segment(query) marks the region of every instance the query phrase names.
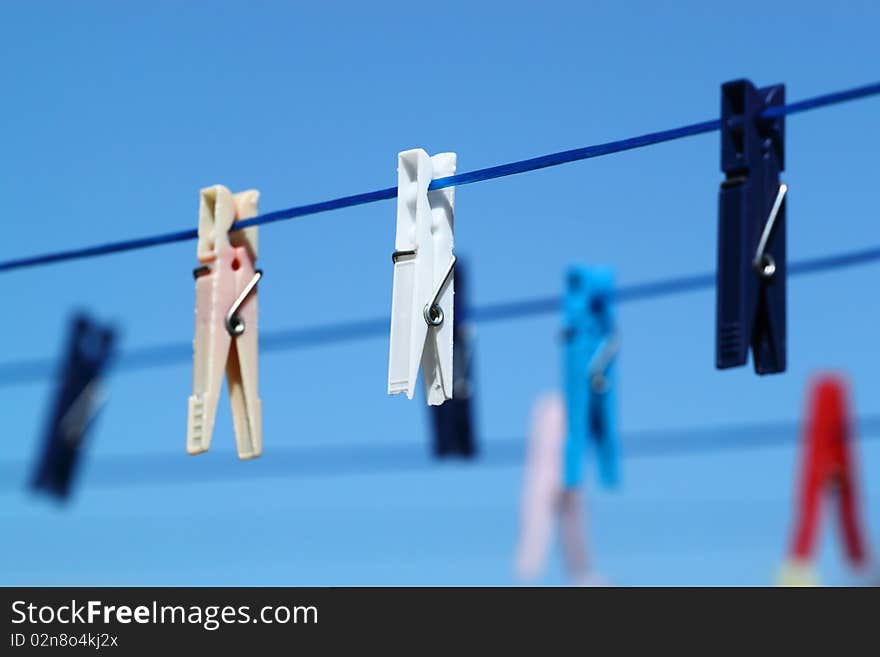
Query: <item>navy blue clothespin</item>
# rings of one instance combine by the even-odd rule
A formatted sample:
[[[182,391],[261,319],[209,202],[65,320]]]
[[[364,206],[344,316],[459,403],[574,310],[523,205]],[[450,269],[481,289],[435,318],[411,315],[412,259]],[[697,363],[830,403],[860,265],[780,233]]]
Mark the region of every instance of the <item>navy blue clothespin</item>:
[[[613,272],[608,268],[576,266],[570,268],[566,276],[566,287],[564,299],[564,386],[566,402],[567,433],[564,457],[564,484],[566,488],[576,487],[582,483],[584,455],[588,441],[594,446],[601,481],[607,487],[614,487],[619,481],[619,454],[616,413],[616,361],[619,350],[619,335],[616,327]]]
[[[438,457],[449,456],[474,457],[477,452],[477,441],[474,426],[474,410],[473,397],[474,393],[473,332],[467,314],[468,309],[465,270],[462,259],[458,258],[455,264],[454,274],[455,286],[453,301],[453,311],[455,319],[453,330],[453,397],[439,406],[428,406],[433,426],[433,454]]]
[[[79,314],[73,318],[67,347],[40,458],[32,480],[32,488],[46,492],[54,497],[64,499],[69,496],[86,435],[95,418],[100,396],[100,380],[112,357],[115,337],[112,329],[100,326],[84,314]]]
[[[784,84],[757,89],[747,79],[724,83],[721,88],[721,166],[726,176],[719,194],[719,211],[716,319],[716,367],[722,369],[745,365],[751,344],[755,371],[759,374],[779,373],[786,369],[786,256],[785,195],[788,187],[780,182],[780,173],[784,168],[784,116],[766,117],[767,110],[784,104]]]

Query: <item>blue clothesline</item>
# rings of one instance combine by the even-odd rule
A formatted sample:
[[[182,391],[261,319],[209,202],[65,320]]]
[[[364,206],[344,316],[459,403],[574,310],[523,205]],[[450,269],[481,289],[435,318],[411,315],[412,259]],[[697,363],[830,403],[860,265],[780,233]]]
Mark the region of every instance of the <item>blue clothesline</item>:
[[[423,444],[408,442],[372,442],[363,444],[349,443],[310,445],[279,445],[271,448],[271,458],[251,460],[246,467],[221,449],[211,458],[184,459],[173,453],[143,453],[120,455],[99,455],[91,460],[85,482],[90,488],[103,487],[112,488],[219,481],[264,480],[271,477],[337,477],[353,475],[385,474],[391,472],[435,472],[442,467]],[[801,421],[793,420],[737,425],[627,432],[621,436],[622,457],[637,459],[713,453],[726,450],[760,449],[788,447],[796,444],[802,432]],[[484,440],[476,460],[464,461],[446,459],[462,468],[489,468],[522,467],[528,441],[519,437]],[[0,460],[0,494],[20,493],[22,479],[29,471],[23,462]],[[873,414],[854,418],[854,438],[864,441],[880,440],[880,416]]]
[[[611,142],[564,151],[481,169],[434,180],[428,189],[436,189],[465,185],[634,149],[718,130],[722,127],[719,118]],[[197,239],[197,229],[174,232],[37,255],[0,262],[0,272],[87,258]],[[276,222],[395,198],[397,194],[396,186],[276,211],[237,222],[233,226],[233,230]],[[880,82],[827,94],[785,105],[769,108],[762,114],[762,118],[773,118],[802,112],[880,94]]]
[[[298,349],[386,336],[390,325],[390,317],[384,316],[302,328],[294,328],[263,332],[260,338],[260,353]],[[618,287],[615,295],[619,304],[711,288],[716,284],[714,271],[700,274],[670,278]],[[476,322],[506,321],[560,312],[562,297],[551,295],[492,304],[467,309],[467,315]],[[120,355],[115,369],[130,370],[149,369],[192,360],[192,342],[181,342],[134,349]],[[823,272],[880,261],[880,245],[861,250],[845,252],[788,263],[788,275],[795,276]],[[53,373],[56,363],[48,358],[0,363],[0,387],[30,383],[44,379]]]

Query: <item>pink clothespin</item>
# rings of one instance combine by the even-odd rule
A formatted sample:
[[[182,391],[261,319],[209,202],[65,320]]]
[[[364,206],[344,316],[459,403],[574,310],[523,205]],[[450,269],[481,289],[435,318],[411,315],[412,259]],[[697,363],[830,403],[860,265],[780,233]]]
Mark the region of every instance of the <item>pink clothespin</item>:
[[[263,273],[255,268],[257,253],[257,227],[251,227],[229,233],[234,221],[256,216],[259,191],[252,190],[234,194],[220,184],[201,190],[197,253],[200,264],[194,271],[196,286],[193,391],[188,407],[187,450],[192,455],[209,450],[224,372],[227,380],[239,459],[259,457],[262,450],[261,402],[258,395],[257,284]]]
[[[566,434],[565,405],[560,393],[552,393],[539,398],[534,407],[525,470],[521,517],[521,532],[516,561],[516,572],[522,579],[535,579],[543,570],[552,541],[557,521],[566,569],[571,583],[576,586],[593,586],[605,583],[589,569],[585,521],[584,495],[580,489],[566,489],[563,484],[563,457]]]

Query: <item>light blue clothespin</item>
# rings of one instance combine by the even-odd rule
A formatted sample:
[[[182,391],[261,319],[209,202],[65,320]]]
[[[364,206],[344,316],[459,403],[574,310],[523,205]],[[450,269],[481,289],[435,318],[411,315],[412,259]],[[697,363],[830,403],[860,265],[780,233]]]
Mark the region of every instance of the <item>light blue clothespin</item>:
[[[619,350],[619,336],[616,329],[613,272],[603,267],[573,266],[567,271],[564,304],[564,385],[567,413],[567,432],[564,469],[564,482],[566,489],[578,486],[583,482],[584,456],[587,443],[594,445],[601,482],[607,487],[615,487],[619,478],[619,457],[616,412],[616,357]]]

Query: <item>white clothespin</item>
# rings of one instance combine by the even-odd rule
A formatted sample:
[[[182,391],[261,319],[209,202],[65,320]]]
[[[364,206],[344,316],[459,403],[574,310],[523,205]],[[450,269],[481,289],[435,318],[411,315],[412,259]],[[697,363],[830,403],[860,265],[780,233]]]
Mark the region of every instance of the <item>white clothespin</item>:
[[[238,454],[242,460],[260,456],[262,449],[261,402],[258,396],[258,377],[257,284],[263,273],[255,268],[257,253],[257,230],[255,226],[228,233],[234,221],[256,216],[259,191],[253,190],[233,194],[225,187],[218,185],[201,190],[197,252],[200,265],[194,271],[196,290],[193,389],[188,408],[187,451],[193,455],[209,450],[224,371],[226,375],[232,411]]]
[[[393,258],[394,270],[389,359],[388,394],[405,393],[412,400],[420,360],[428,405],[438,405],[453,397],[453,304],[454,284],[453,225],[454,187],[428,192],[428,187],[433,179],[455,175],[456,153],[443,153],[430,157],[421,148],[398,153],[398,189],[396,237]]]

